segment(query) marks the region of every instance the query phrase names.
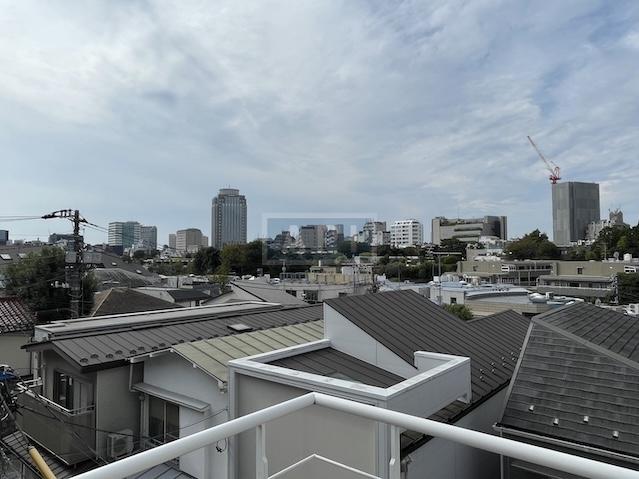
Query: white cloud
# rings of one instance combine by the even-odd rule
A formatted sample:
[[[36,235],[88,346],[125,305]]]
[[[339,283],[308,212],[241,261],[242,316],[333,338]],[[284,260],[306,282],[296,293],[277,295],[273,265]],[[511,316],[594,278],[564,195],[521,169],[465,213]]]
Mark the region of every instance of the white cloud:
[[[283,210],[377,210],[384,219],[415,216],[427,222],[435,215],[508,214],[512,234],[551,226],[547,174],[525,137],[530,134],[563,169],[566,179],[602,181],[602,205],[621,205],[632,223],[639,213],[626,179],[635,179],[639,110],[633,99],[639,94],[636,25],[639,9],[631,3],[583,2],[528,3],[486,0],[474,2],[260,2],[153,1],[88,3],[71,9],[64,3],[17,2],[5,10],[0,21],[0,110],[0,145],[9,165],[6,173],[14,192],[4,204],[7,212],[47,210],[56,198],[88,209],[103,222],[125,218],[158,223],[161,236],[178,227],[197,226],[209,230],[208,203],[218,188],[232,183],[248,195],[252,231],[257,235],[261,212]],[[71,184],[70,171],[82,180]],[[33,168],[47,174],[29,174]]]

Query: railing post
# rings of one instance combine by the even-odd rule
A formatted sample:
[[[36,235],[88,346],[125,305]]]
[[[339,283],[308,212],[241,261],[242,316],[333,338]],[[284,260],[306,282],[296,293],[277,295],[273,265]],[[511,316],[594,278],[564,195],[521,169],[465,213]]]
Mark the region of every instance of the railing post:
[[[265,424],[261,424],[256,427],[256,479],[268,479],[268,461],[266,455],[266,439]]]
[[[392,424],[390,427],[390,448],[389,475],[389,479],[400,479],[401,475],[401,451],[400,442],[401,428]]]

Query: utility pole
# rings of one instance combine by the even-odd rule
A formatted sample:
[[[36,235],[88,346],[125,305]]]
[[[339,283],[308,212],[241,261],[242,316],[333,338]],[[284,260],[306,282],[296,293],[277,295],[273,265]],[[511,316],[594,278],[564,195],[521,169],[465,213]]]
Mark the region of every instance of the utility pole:
[[[73,256],[67,255],[65,261],[65,265],[66,281],[69,285],[70,297],[70,305],[72,320],[80,317],[80,305],[82,297],[82,287],[81,287],[83,267],[83,238],[80,234],[80,223],[90,223],[81,216],[79,210],[66,209],[53,212],[42,216],[43,219],[62,218],[66,218],[73,222]]]
[[[441,305],[442,303],[442,290],[441,267],[441,256],[451,256],[456,255],[463,256],[462,252],[432,252],[431,254],[438,257],[438,269],[439,283],[439,287],[438,304]]]

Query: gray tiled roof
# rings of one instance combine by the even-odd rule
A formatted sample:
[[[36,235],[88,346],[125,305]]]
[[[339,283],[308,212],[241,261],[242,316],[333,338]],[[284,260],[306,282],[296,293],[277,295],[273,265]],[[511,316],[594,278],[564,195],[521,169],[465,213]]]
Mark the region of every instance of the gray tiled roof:
[[[580,303],[535,317],[520,364],[512,383],[500,424],[505,427],[582,445],[639,457],[639,366],[636,349],[639,320],[589,304]],[[618,431],[618,438],[613,438],[613,431]],[[559,424],[552,424],[556,418]]]
[[[299,354],[270,362],[270,364],[309,373],[353,381],[382,388],[387,388],[403,381],[402,377],[371,364],[329,347]]]
[[[101,316],[136,312],[180,308],[180,305],[151,296],[129,288],[112,288],[108,290],[97,294],[96,292],[94,310],[90,316]]]
[[[168,289],[167,292],[175,301],[187,301],[206,300],[210,300],[211,296],[197,289],[184,288],[182,289]]]
[[[116,321],[110,321],[108,330],[102,331],[89,329],[85,331],[79,330],[66,334],[61,334],[46,342],[29,344],[28,349],[52,348],[85,370],[97,369],[114,366],[125,361],[131,357],[165,349],[176,344],[237,334],[229,326],[236,323],[243,323],[257,330],[323,319],[321,305],[317,306],[304,305],[296,307],[274,306],[258,312],[248,311],[240,311],[218,315],[211,313],[204,318],[173,320],[167,319],[166,323],[150,322],[146,324],[142,322],[131,324],[125,321],[119,329]],[[193,311],[210,311],[209,308],[193,308]],[[175,309],[178,314],[183,310],[188,312],[186,308]],[[108,319],[117,320],[117,316],[113,316]]]
[[[0,334],[5,333],[28,331],[32,329],[34,324],[35,319],[32,313],[21,299],[14,297],[0,297]]]

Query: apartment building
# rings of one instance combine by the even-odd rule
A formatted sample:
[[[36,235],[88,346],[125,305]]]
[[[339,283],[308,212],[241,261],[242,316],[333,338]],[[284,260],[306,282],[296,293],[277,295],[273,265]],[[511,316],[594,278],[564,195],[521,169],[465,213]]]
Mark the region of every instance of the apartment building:
[[[238,189],[229,188],[219,189],[218,195],[212,200],[211,213],[211,246],[221,250],[225,244],[244,244],[247,240],[247,204],[245,196],[240,194]]]
[[[391,224],[390,231],[390,241],[392,246],[400,248],[420,246],[423,242],[423,225],[418,221],[414,219],[409,219],[405,220],[399,220]]]

